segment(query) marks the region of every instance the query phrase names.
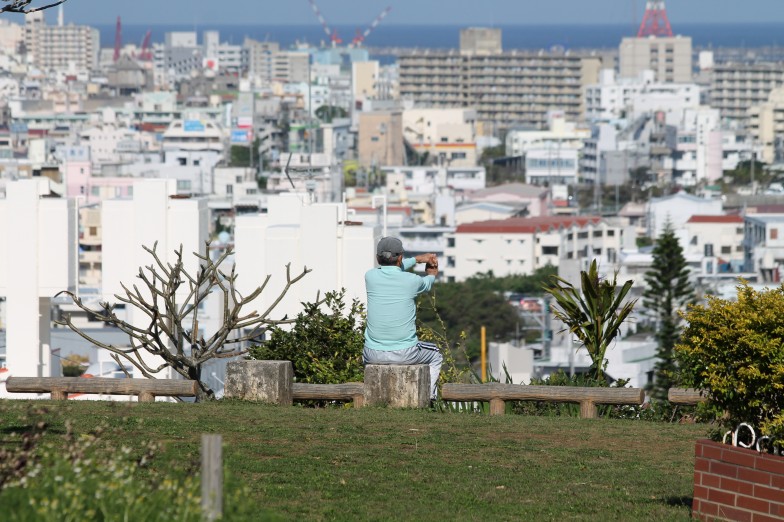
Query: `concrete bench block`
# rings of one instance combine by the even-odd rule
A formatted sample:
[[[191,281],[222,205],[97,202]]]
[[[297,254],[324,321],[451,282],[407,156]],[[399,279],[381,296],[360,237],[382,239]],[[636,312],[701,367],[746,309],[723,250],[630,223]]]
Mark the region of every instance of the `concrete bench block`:
[[[366,365],[364,377],[365,389],[365,404],[369,406],[386,406],[394,408],[429,408],[430,386],[430,379],[429,366],[425,365]]]
[[[224,397],[288,406],[293,405],[293,367],[290,361],[246,361],[232,361],[227,365]]]

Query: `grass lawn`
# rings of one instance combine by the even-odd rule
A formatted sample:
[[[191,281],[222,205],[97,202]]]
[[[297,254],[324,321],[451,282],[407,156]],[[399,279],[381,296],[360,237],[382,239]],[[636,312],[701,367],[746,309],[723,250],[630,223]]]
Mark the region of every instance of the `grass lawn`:
[[[54,433],[63,430],[65,418],[72,420],[78,433],[105,424],[111,428],[104,437],[115,443],[141,447],[150,439],[165,443],[164,465],[187,467],[199,462],[200,433],[222,433],[226,472],[251,490],[247,502],[283,520],[688,520],[690,515],[695,440],[706,435],[708,427],[623,420],[514,416],[491,417],[484,415],[374,409],[333,409],[283,408],[236,402],[193,404],[34,401],[43,408]],[[0,401],[0,445],[14,444],[12,433],[33,421],[25,416],[31,401]]]

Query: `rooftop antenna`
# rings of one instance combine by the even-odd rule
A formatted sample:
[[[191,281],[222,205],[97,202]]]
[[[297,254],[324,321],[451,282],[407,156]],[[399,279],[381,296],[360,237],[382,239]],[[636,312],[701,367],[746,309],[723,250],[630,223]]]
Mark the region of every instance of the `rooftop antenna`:
[[[638,31],[638,38],[653,36],[660,37],[673,37],[673,32],[670,23],[668,19],[664,0],[648,0],[646,4],[646,9],[643,20]]]

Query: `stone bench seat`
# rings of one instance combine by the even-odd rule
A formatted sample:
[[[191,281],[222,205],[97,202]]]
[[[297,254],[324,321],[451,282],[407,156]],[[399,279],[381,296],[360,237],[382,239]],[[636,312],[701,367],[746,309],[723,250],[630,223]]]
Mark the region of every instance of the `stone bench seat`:
[[[364,386],[364,400],[360,401],[355,398],[355,405],[381,406],[393,408],[425,408],[429,407],[430,383],[429,365],[367,365],[365,369]],[[293,367],[290,361],[246,361],[233,361],[228,364],[224,396],[228,398],[233,398],[282,405],[292,405],[294,400],[293,385]],[[330,391],[323,398],[329,401],[334,395],[334,391]],[[330,385],[312,385],[314,393],[317,386],[323,388]],[[346,385],[331,385],[338,388]]]

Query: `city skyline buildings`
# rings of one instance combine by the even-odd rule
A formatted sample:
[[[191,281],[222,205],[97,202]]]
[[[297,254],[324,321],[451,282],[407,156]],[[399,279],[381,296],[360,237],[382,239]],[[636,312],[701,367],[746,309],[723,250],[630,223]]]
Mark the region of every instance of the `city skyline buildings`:
[[[392,11],[383,24],[398,25],[529,25],[568,24],[588,25],[597,24],[626,25],[640,24],[645,8],[646,0],[565,0],[544,4],[529,1],[513,3],[503,0],[490,0],[480,3],[464,0],[418,2],[414,0],[319,0],[319,7],[331,25],[354,24],[364,28],[387,6],[392,5]],[[139,0],[127,3],[109,3],[99,0],[71,0],[64,5],[66,23],[97,24],[110,23],[119,15],[128,23],[183,24],[246,24],[253,19],[263,25],[293,25],[317,23],[306,0],[281,2],[249,0],[234,0],[231,10],[216,10],[214,2],[203,0],[173,0],[163,3],[152,0]],[[781,4],[776,0],[749,0],[743,3],[732,0],[713,0],[708,10],[704,2],[685,2],[681,0],[668,0],[666,5],[675,33],[678,23],[730,24],[735,23],[784,23],[784,11],[775,8]],[[22,16],[6,14],[7,19],[20,21]],[[54,22],[57,15],[53,9],[47,16]]]

